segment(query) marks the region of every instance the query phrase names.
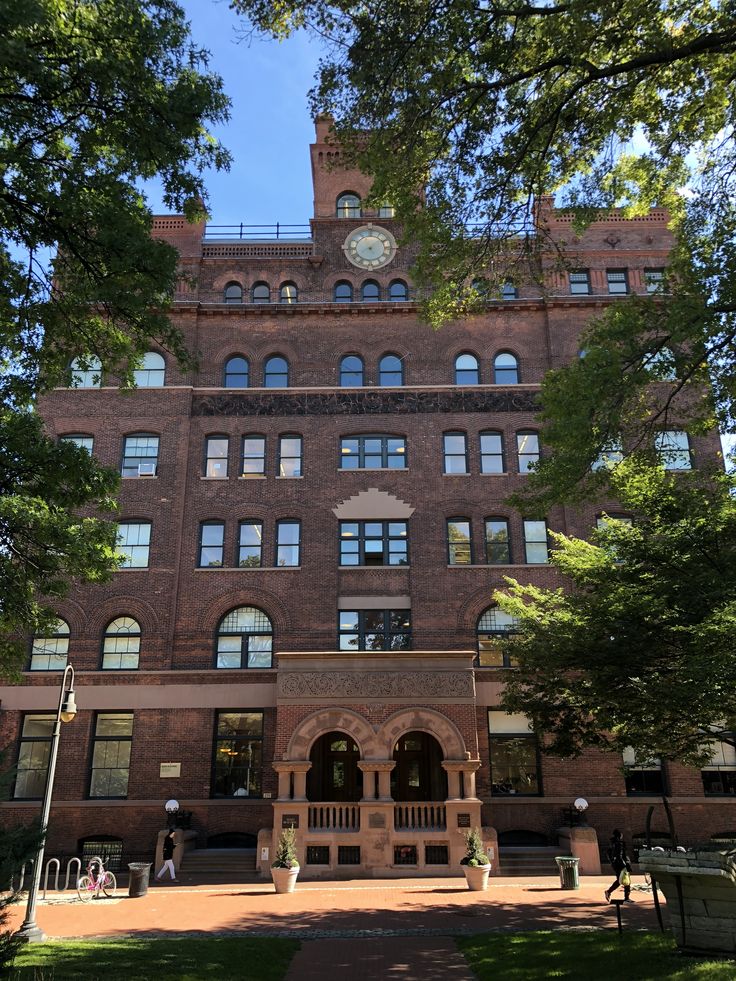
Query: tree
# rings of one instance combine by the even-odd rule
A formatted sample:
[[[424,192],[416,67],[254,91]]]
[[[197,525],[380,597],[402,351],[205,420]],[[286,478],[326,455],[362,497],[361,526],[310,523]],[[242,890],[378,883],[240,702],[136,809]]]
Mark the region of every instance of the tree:
[[[185,365],[193,360],[165,313],[177,276],[177,251],[151,237],[152,217],[138,185],[156,175],[162,182],[167,205],[194,218],[204,212],[203,170],[228,165],[228,156],[206,129],[227,117],[228,105],[219,77],[208,71],[206,54],[192,45],[181,8],[172,0],[7,0],[0,10],[0,428],[0,592],[0,669],[9,667],[21,650],[13,635],[45,626],[52,614],[48,600],[62,596],[70,579],[99,580],[115,568],[114,528],[94,512],[110,508],[115,477],[100,470],[82,449],[50,443],[33,411],[39,395],[53,386],[70,384],[69,363],[77,357],[84,367],[98,363],[129,385],[141,355],[154,344],[172,352]],[[87,516],[74,518],[69,508]]]

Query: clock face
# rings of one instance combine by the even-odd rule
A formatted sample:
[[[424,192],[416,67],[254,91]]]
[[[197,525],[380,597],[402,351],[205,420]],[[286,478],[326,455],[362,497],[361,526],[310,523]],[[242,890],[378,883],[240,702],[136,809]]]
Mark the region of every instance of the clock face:
[[[394,257],[396,250],[396,243],[391,233],[377,226],[367,225],[352,231],[343,245],[343,249],[349,261],[354,265],[363,269],[378,269],[389,263]]]

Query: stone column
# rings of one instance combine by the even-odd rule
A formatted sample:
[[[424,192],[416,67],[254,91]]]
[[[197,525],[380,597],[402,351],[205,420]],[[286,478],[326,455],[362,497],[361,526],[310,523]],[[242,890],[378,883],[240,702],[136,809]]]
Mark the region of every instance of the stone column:
[[[448,784],[448,800],[457,801],[462,799],[460,791],[460,772],[466,768],[466,761],[461,761],[444,760],[441,765],[447,774]]]
[[[308,771],[311,769],[312,765],[311,761],[297,761],[290,764],[294,777],[294,795],[293,799],[296,801],[306,801],[306,779]]]
[[[358,761],[358,766],[364,775],[364,790],[362,801],[371,803],[376,800],[385,801],[391,801],[390,782],[390,775],[395,767],[395,761],[362,761]],[[378,797],[375,796],[375,778],[374,774],[378,774]]]
[[[272,764],[273,768],[277,773],[278,777],[278,801],[289,801],[291,798],[291,783],[292,763],[289,761],[277,761]]]
[[[468,760],[464,762],[462,769],[464,776],[464,800],[477,800],[476,787],[476,772],[481,766],[480,760]]]

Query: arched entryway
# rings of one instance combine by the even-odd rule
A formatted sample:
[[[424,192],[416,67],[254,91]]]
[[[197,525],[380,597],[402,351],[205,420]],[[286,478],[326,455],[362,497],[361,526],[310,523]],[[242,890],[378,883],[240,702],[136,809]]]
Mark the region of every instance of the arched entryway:
[[[442,766],[443,754],[441,746],[435,738],[426,732],[413,731],[401,735],[394,746],[393,758],[396,764],[391,776],[391,794],[394,800],[407,802],[420,801],[444,801],[447,797],[447,775]]]
[[[353,802],[361,800],[363,789],[363,775],[358,766],[360,755],[360,749],[354,740],[344,732],[334,731],[321,736],[313,745],[310,754],[311,768],[307,775],[307,799],[311,802],[329,801],[340,802]]]

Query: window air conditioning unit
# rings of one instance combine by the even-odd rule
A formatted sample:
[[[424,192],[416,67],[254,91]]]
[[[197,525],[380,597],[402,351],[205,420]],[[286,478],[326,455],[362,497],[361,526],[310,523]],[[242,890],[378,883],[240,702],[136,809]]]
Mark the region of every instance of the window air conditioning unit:
[[[139,463],[138,468],[138,477],[152,477],[156,475],[156,464],[151,462],[149,463]]]

